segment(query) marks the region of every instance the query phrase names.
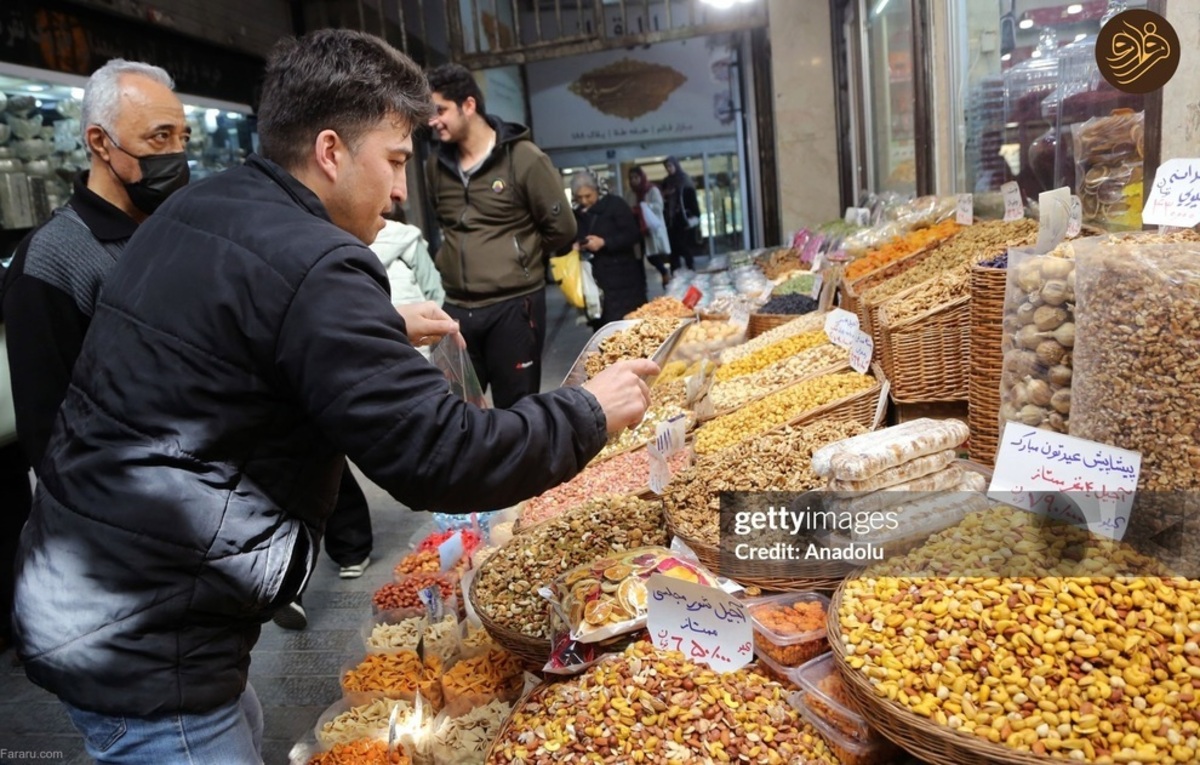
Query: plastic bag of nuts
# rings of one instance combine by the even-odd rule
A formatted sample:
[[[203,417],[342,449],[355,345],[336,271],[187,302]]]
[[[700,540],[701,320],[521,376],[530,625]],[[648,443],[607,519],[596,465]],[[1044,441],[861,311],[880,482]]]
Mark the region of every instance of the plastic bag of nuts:
[[[1041,255],[1028,250],[1010,250],[1008,260],[1003,343],[1004,356],[1001,387],[1000,430],[1009,421],[1062,433],[1069,432],[1075,336],[1076,279],[1072,245],[1064,245],[1048,255]]]
[[[1193,231],[1165,239],[1151,234],[1077,243],[1079,305],[1077,311],[1080,333],[1075,355],[1074,415],[1070,434],[1139,452],[1142,456],[1137,498],[1130,527],[1153,535],[1183,521],[1184,526],[1172,540],[1187,547],[1182,556],[1195,569],[1200,512],[1195,499],[1200,488],[1200,243]]]

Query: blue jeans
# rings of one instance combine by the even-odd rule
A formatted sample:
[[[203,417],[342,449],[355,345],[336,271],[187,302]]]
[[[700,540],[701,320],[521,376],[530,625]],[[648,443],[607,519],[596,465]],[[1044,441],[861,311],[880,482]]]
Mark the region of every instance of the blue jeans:
[[[239,699],[204,714],[174,713],[147,718],[111,716],[83,710],[64,703],[73,724],[84,736],[88,754],[102,765],[117,765],[153,763],[160,765],[260,765],[263,722],[262,708],[252,687],[247,683],[245,691]]]

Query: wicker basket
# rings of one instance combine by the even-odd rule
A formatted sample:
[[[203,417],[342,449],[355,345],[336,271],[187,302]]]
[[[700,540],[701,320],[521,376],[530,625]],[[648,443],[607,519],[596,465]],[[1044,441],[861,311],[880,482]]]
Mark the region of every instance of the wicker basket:
[[[866,292],[884,282],[907,271],[924,261],[941,244],[939,243],[916,251],[885,266],[851,281],[843,280],[840,285],[840,307],[859,315],[860,331],[875,337],[875,314],[879,306],[869,306],[863,299]]]
[[[468,596],[479,620],[489,634],[497,644],[520,658],[527,668],[539,671],[544,667],[551,653],[551,643],[549,639],[535,638],[505,627],[492,620],[483,609],[479,609],[476,590],[479,579],[477,575],[472,581]]]
[[[803,314],[775,314],[753,313],[749,317],[749,321],[747,327],[747,339],[752,339],[776,327],[786,323]]]
[[[711,381],[703,398],[698,401],[695,411],[698,422],[703,423],[721,416],[733,413],[739,409],[797,383],[815,378],[851,370],[848,361],[841,361],[826,367],[812,372],[769,391],[755,396],[747,400],[738,406],[722,410],[717,410],[708,395],[712,387],[717,384],[715,380]]]
[[[866,675],[848,666],[845,645],[842,639],[839,614],[845,587],[844,582],[833,595],[828,614],[828,639],[843,681],[843,687],[853,702],[875,729],[899,746],[931,765],[1040,765],[1063,761],[1019,751],[1000,744],[994,744],[971,734],[958,732],[918,715],[899,704],[877,695]]]
[[[870,372],[877,382],[872,387],[841,399],[804,412],[794,419],[761,432],[752,434],[747,438],[757,438],[790,427],[802,426],[819,420],[837,420],[858,422],[871,431],[877,428],[886,412],[886,400],[889,388],[889,382],[880,364],[872,364]]]
[[[894,324],[889,324],[888,313],[889,307],[900,304],[910,295],[923,287],[918,285],[899,293],[881,305],[879,310],[877,332],[883,368],[892,384],[891,391],[892,400],[897,404],[963,401],[968,399],[967,383],[970,295],[963,296],[948,303]]]
[[[1000,391],[1003,363],[1002,345],[1005,291],[1007,273],[1005,269],[983,267],[975,264],[971,272],[971,285],[968,387],[969,414],[968,421],[971,433],[969,454],[972,460],[981,464],[992,465],[998,448],[999,432]]]
[[[791,564],[800,576],[792,577],[776,577],[777,567],[764,566],[760,569],[744,563],[741,568],[748,571],[735,577],[727,577],[746,587],[757,587],[766,591],[819,591],[832,592],[849,576],[860,569],[855,564],[836,561],[817,561],[812,563],[796,562]],[[727,576],[720,571],[720,548],[697,540],[680,531],[678,525],[664,504],[664,510],[667,520],[668,530],[691,548],[702,565],[710,571],[720,576]]]

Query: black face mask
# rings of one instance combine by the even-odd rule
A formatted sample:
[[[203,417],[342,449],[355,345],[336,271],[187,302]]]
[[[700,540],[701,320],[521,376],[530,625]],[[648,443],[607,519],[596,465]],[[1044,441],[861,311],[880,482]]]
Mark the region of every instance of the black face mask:
[[[153,213],[170,195],[189,183],[190,175],[186,153],[182,152],[139,156],[128,152],[106,133],[113,145],[128,156],[137,159],[141,173],[141,180],[134,182],[127,182],[113,171],[126,190],[133,205],[148,215]]]

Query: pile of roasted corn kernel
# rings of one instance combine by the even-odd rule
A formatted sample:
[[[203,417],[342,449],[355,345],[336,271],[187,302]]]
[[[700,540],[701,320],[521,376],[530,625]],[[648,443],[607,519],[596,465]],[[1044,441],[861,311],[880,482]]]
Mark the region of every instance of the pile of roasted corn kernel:
[[[681,652],[659,650],[644,642],[631,645],[622,655],[602,661],[577,678],[539,689],[517,708],[508,727],[494,745],[488,763],[605,763],[718,762],[838,764],[824,742],[787,702],[783,687],[748,669],[722,674],[688,661]]]
[[[1022,751],[1096,763],[1195,763],[1200,756],[1200,581],[1154,575],[1162,567],[1120,543],[1099,539],[1076,527],[1045,527],[1036,516],[1017,510],[998,508],[973,515],[907,556],[888,560],[847,583],[838,617],[849,667],[866,674],[878,694],[942,725]],[[913,575],[931,572],[955,577],[936,579]]]

